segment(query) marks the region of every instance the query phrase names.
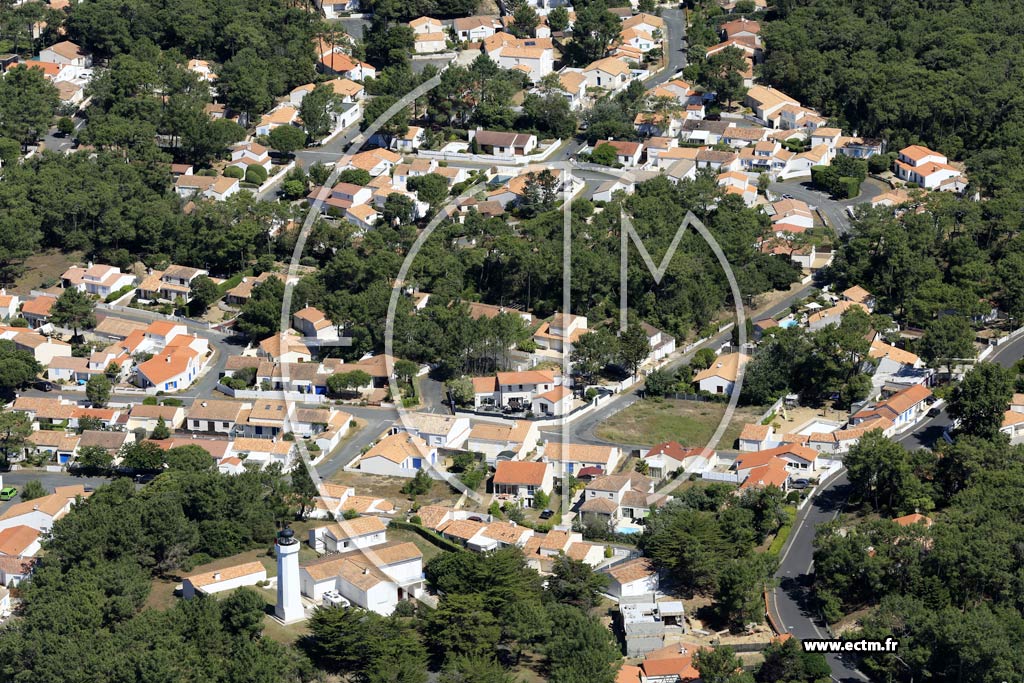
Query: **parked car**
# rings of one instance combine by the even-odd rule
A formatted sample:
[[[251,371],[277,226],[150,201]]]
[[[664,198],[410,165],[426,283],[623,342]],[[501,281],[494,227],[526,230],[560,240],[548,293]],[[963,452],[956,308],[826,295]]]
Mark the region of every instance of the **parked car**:
[[[12,499],[16,496],[18,492],[17,488],[12,486],[8,486],[3,488],[0,492],[0,501],[8,501]]]
[[[942,411],[942,407],[933,407],[927,411],[927,417],[932,418],[936,417],[940,415]]]
[[[787,194],[782,194],[782,199],[791,200],[794,198],[791,194],[785,193]]]
[[[549,519],[554,516],[554,511],[550,509],[545,509],[539,515],[540,519],[545,520]]]
[[[47,392],[53,391],[54,386],[50,381],[40,380],[33,383],[32,386],[35,389],[40,391]]]
[[[810,481],[805,478],[799,478],[801,479],[796,479],[791,482],[790,488],[798,490],[807,489],[810,485]]]

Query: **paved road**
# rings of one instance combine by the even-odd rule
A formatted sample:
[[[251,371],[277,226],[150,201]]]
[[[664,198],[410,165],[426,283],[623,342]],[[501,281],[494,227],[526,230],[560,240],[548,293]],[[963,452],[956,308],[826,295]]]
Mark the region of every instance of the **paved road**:
[[[393,409],[355,409],[347,407],[340,408],[362,419],[366,424],[359,432],[346,438],[338,450],[316,466],[317,473],[324,479],[328,479],[351,462],[362,453],[363,449],[370,445],[389,427],[397,420],[397,412]],[[371,413],[366,411],[375,410]]]
[[[75,139],[78,133],[85,124],[85,119],[76,117],[73,120],[75,124],[75,133],[65,137],[60,135],[55,125],[46,134],[41,141],[42,147],[46,150],[60,152],[69,152],[75,147]]]
[[[814,605],[813,586],[813,543],[817,527],[836,518],[849,494],[849,483],[844,470],[815,495],[814,499],[797,517],[796,525],[784,550],[776,577],[781,583],[772,593],[770,607],[782,627],[800,639],[829,637]],[[909,450],[933,446],[952,422],[944,409],[938,416],[926,420],[896,441]],[[989,359],[1005,367],[1011,366],[1024,356],[1024,336],[1000,347]],[[846,662],[832,655],[830,662],[835,680],[846,682],[869,680]]]
[[[773,183],[769,186],[769,190],[776,195],[788,194],[795,198],[819,209],[829,223],[840,235],[849,231],[851,227],[850,217],[846,210],[849,207],[855,207],[872,199],[888,189],[876,181],[869,179],[862,184],[862,193],[854,199],[840,200],[831,200],[827,192],[823,192],[813,188],[809,180],[805,179],[793,179],[785,181]]]
[[[823,489],[817,492],[810,503],[797,516],[796,524],[781,558],[776,577],[779,581],[779,586],[773,590],[770,599],[770,607],[780,627],[800,639],[830,638],[816,607],[813,591],[813,542],[816,528],[835,519],[841,510],[849,494],[849,484],[844,470]],[[831,667],[833,680],[845,683],[857,683],[869,680],[851,664],[832,654],[828,659]]]
[[[667,53],[669,60],[667,67],[647,79],[645,83],[649,88],[666,82],[687,66],[687,55],[683,45],[683,41],[686,35],[685,19],[683,9],[663,9],[661,16],[664,20],[666,25],[666,33],[665,40]]]

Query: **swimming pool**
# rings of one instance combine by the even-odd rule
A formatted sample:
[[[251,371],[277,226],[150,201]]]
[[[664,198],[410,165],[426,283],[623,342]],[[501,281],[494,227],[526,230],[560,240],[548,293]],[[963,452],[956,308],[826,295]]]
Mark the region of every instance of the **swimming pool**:
[[[779,322],[779,327],[784,329],[788,329],[794,327],[798,325],[798,321],[794,319],[790,318]]]

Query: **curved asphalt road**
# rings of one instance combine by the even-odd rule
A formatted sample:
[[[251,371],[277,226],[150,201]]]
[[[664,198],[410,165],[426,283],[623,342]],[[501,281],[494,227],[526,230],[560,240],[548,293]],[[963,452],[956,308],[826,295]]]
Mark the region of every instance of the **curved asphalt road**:
[[[817,526],[830,522],[838,516],[849,494],[849,483],[844,469],[821,486],[805,509],[798,513],[793,531],[781,555],[779,568],[776,576],[780,585],[770,593],[769,609],[781,628],[799,638],[829,638],[828,631],[816,608],[813,592],[813,542]],[[909,450],[933,446],[952,422],[944,409],[938,416],[925,420],[914,429],[895,440]],[[1011,366],[1024,356],[1024,335],[998,348],[988,360],[1005,367]],[[870,680],[850,664],[833,655],[829,657],[834,680],[850,683]]]
[[[857,198],[842,200],[832,200],[828,193],[817,190],[812,185],[809,179],[801,178],[796,178],[790,180],[773,183],[769,186],[769,191],[778,196],[786,194],[817,208],[831,227],[840,235],[849,231],[851,226],[850,217],[845,210],[850,207],[855,207],[870,201],[876,196],[888,190],[881,183],[870,178],[862,184],[861,193]]]

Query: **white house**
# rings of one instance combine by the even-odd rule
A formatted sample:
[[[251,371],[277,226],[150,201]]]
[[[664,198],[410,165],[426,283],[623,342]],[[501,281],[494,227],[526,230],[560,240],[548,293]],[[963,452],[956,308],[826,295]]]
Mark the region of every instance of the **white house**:
[[[173,302],[180,298],[187,304],[192,299],[191,286],[196,277],[209,274],[207,270],[172,264],[163,271],[152,271],[139,285],[139,296],[144,299],[153,300],[161,300]],[[171,325],[166,321],[157,320],[150,324],[150,328],[154,329],[160,325]]]
[[[44,366],[48,366],[56,358],[70,358],[72,354],[71,345],[56,338],[44,336],[35,331],[24,328],[4,326],[0,326],[0,339],[10,341],[14,344],[17,349],[31,353],[37,362]]]
[[[466,446],[468,450],[483,453],[486,458],[488,465],[494,465],[500,453],[511,453],[512,459],[521,459],[536,446],[538,435],[538,430],[535,423],[527,420],[517,420],[499,423],[489,422],[479,422],[474,424],[470,432]]]
[[[440,20],[430,17],[422,16],[410,21],[409,25],[413,30],[414,34],[418,35],[442,32],[444,27]]]
[[[470,434],[470,418],[440,414],[417,412],[410,412],[402,415],[393,427],[393,433],[406,432],[414,435],[424,440],[428,446],[437,448],[456,449],[462,448]]]
[[[653,446],[640,456],[640,460],[647,465],[649,476],[656,479],[667,477],[677,471],[703,471],[714,467],[718,461],[716,451],[699,448],[687,448],[674,441],[668,441]]]
[[[579,508],[580,514],[584,521],[596,522],[608,528],[612,528],[621,523],[628,526],[648,516],[652,508],[663,505],[671,500],[671,496],[655,493],[656,479],[634,472],[633,473],[600,475],[591,480],[585,487],[583,501]]]
[[[337,340],[339,337],[337,328],[331,320],[321,311],[314,307],[308,306],[293,314],[293,325],[304,337],[321,341]]]
[[[0,533],[0,556],[18,558],[26,558],[33,557],[40,551],[40,539],[41,535],[39,530],[25,525],[19,525],[5,528]]]
[[[231,146],[231,159],[229,166],[237,167],[245,171],[249,166],[256,165],[261,167],[269,173],[272,166],[272,161],[269,155],[268,149],[264,146],[254,142],[244,142]]]
[[[46,533],[52,529],[53,524],[67,514],[76,502],[89,496],[82,485],[57,486],[54,493],[38,498],[13,504],[6,508],[0,516],[0,531],[20,526],[26,526],[39,532]]]
[[[446,49],[447,43],[447,36],[445,32],[440,31],[433,33],[416,33],[414,36],[414,49],[417,54],[426,54],[442,52]]]
[[[238,423],[245,419],[252,407],[251,403],[228,400],[205,399],[194,401],[187,413],[185,427],[188,431],[232,435]]]
[[[128,273],[122,273],[118,267],[102,264],[94,264],[90,262],[86,268],[76,266],[69,268],[61,277],[63,288],[73,288],[103,298],[123,288],[133,286],[136,282],[136,278]]]
[[[422,554],[413,542],[392,543],[320,558],[300,567],[300,589],[303,595],[315,601],[320,601],[328,591],[335,591],[355,606],[387,616],[391,614],[399,602],[409,598],[423,587]]]
[[[386,533],[387,525],[377,516],[372,515],[358,517],[348,520],[344,519],[334,524],[309,530],[309,545],[319,553],[332,553],[365,548],[382,544],[386,542]]]
[[[418,126],[409,126],[408,131],[403,135],[395,138],[395,145],[397,150],[404,153],[412,153],[419,149],[424,143],[426,139],[424,129]]]
[[[361,4],[360,0],[314,0],[314,2],[323,14],[326,19],[339,19],[344,15],[359,11]]]
[[[801,107],[799,101],[770,86],[755,85],[747,90],[744,100],[744,104],[754,110],[755,116],[769,126],[774,128],[779,127],[780,111],[785,106]]]
[[[194,598],[199,593],[208,595],[232,590],[244,586],[252,586],[267,580],[266,570],[262,563],[255,561],[221,569],[200,571],[185,577],[182,582],[182,597],[186,599]]]
[[[654,593],[658,590],[659,584],[658,573],[648,558],[637,558],[614,566],[606,570],[610,580],[606,593],[617,599],[640,597]]]
[[[608,57],[593,62],[582,70],[587,82],[588,87],[601,88],[611,92],[617,92],[627,86],[631,79],[631,71],[628,65],[622,59],[614,57]]]
[[[363,455],[359,462],[359,471],[390,476],[414,477],[417,471],[437,465],[437,449],[427,445],[423,439],[408,433],[402,432],[385,436]]]
[[[701,390],[716,394],[731,394],[739,374],[740,368],[748,361],[745,355],[738,353],[721,354],[710,367],[697,373],[693,381]]]
[[[64,65],[86,68],[91,66],[91,58],[83,52],[81,48],[75,43],[68,41],[62,41],[40,50],[38,58],[40,62],[53,64]]]
[[[566,474],[575,474],[587,467],[596,468],[606,473],[613,472],[621,457],[621,449],[617,446],[603,446],[572,443],[565,447],[559,442],[549,441],[544,444],[541,458],[542,462],[550,462],[554,469],[554,476],[559,479],[563,478]]]
[[[524,133],[512,133],[492,131],[488,131],[477,128],[469,131],[469,138],[479,146],[481,153],[507,157],[524,156],[536,149],[538,142],[536,135]]]
[[[912,145],[901,149],[894,164],[897,177],[907,182],[915,184],[929,190],[946,189],[946,184],[959,178],[964,174],[958,169],[950,165],[946,156],[925,147],[917,145]],[[964,185],[967,180],[963,179]]]
[[[188,387],[195,380],[208,357],[208,340],[197,336],[182,335],[169,342],[165,348],[148,360],[137,366],[137,384],[143,388],[153,388],[164,391],[175,391]]]
[[[21,302],[20,297],[16,294],[8,294],[5,288],[0,288],[0,319],[7,320],[16,316]]]
[[[376,224],[381,215],[371,206],[366,204],[352,206],[345,210],[345,219],[363,231],[369,230]]]
[[[503,27],[497,16],[471,16],[469,17],[456,18],[453,23],[455,32],[459,39],[463,41],[474,42],[481,41],[493,35]]]
[[[573,399],[573,391],[563,384],[548,391],[538,395],[533,399],[531,409],[535,414],[543,416],[560,416],[568,414],[572,411]]]
[[[852,415],[850,421],[853,426],[879,417],[891,420],[898,429],[912,424],[922,417],[928,410],[929,402],[933,395],[930,389],[920,384],[915,384],[897,392],[869,408],[865,408]]]
[[[553,72],[554,68],[554,49],[544,41],[527,38],[519,40],[512,44],[504,45],[489,55],[504,69],[517,69],[526,73],[531,82],[537,83],[545,76]]]
[[[497,497],[516,501],[527,506],[532,506],[535,494],[539,491],[550,495],[553,488],[553,469],[550,463],[531,461],[501,461],[496,463],[496,469],[493,479],[494,492]]]
[[[533,400],[537,397],[551,391],[562,384],[561,376],[546,370],[530,370],[519,372],[499,372],[495,377],[473,378],[475,397],[474,407],[489,406],[505,407],[521,411],[532,410]]]

